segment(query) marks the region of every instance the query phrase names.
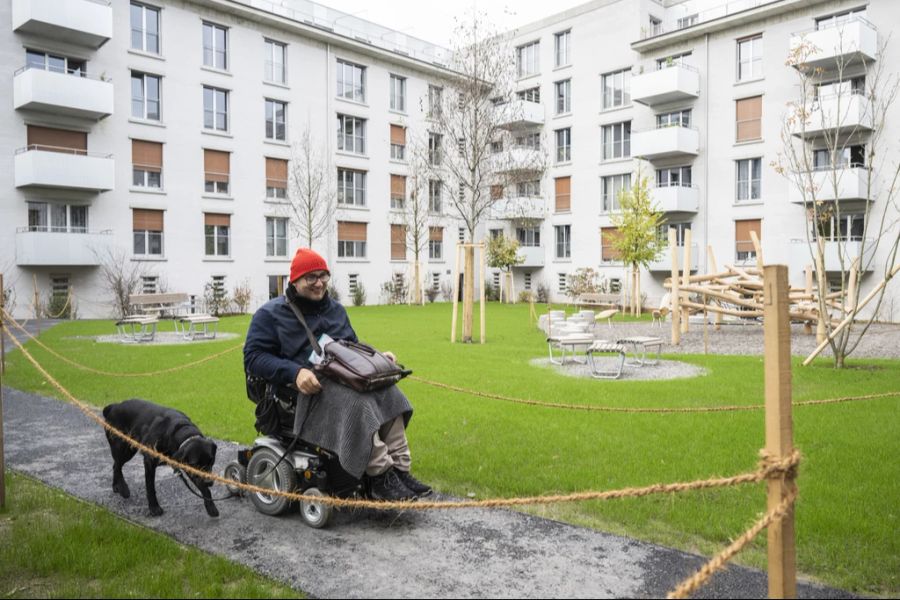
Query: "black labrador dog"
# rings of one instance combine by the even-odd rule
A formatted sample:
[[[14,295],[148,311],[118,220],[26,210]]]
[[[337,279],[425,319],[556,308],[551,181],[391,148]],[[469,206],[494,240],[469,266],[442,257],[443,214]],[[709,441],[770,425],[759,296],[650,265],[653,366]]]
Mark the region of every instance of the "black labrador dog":
[[[103,409],[103,416],[109,424],[142,443],[177,461],[211,473],[215,460],[217,446],[213,441],[206,438],[184,413],[139,399],[130,399],[119,403],[110,404]],[[125,498],[130,498],[130,491],[122,473],[122,466],[133,458],[138,450],[107,430],[107,437],[114,462],[113,469],[113,491]],[[158,502],[155,487],[155,473],[160,461],[144,454],[145,480],[150,513],[154,516],[162,515],[163,511]],[[213,517],[220,516],[210,493],[212,482],[192,474],[186,474],[201,492],[207,513]]]

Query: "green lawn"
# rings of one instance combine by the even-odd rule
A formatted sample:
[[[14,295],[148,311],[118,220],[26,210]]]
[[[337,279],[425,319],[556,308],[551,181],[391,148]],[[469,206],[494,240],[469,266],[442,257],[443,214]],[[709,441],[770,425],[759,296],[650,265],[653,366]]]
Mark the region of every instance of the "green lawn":
[[[402,385],[417,409],[409,431],[417,475],[445,492],[482,498],[605,489],[734,474],[753,469],[764,440],[762,411],[679,414],[626,414],[574,411],[524,406],[463,395],[407,380]],[[556,402],[622,406],[703,406],[763,403],[762,357],[678,355],[678,359],[705,367],[708,376],[663,382],[594,381],[571,378],[529,365],[529,359],[546,355],[542,334],[529,325],[528,305],[507,306],[491,303],[488,307],[488,345],[449,344],[450,310],[447,304],[348,308],[359,337],[385,350],[391,350],[419,377],[512,396]],[[897,534],[900,493],[900,423],[896,397],[863,402],[796,408],[795,440],[805,457],[799,481],[801,495],[797,509],[798,563],[802,574],[858,593],[897,595],[900,551]],[[539,507],[534,513],[712,555],[740,533],[765,509],[765,487],[761,485],[633,500]],[[231,353],[186,372],[141,379],[92,376],[68,366],[35,347],[34,354],[79,397],[99,406],[136,395],[186,411],[207,434],[248,443],[253,437],[253,405],[245,397],[240,352]],[[111,322],[62,323],[40,338],[69,356],[96,367],[124,371],[144,371],[176,365],[220,351],[238,343],[235,339],[187,346],[115,346],[75,337],[111,333]],[[794,362],[794,400],[801,400],[900,390],[900,361],[878,360],[850,361],[850,368],[838,372],[824,359],[805,369]],[[49,394],[55,393],[19,355],[9,357],[8,385]],[[761,567],[765,560],[764,534],[737,561]],[[219,330],[245,333],[250,317],[224,318]]]
[[[181,597],[246,598],[298,598],[298,592],[256,574],[250,569],[180,544],[165,536],[127,522],[102,509],[74,498],[22,475],[7,474],[7,506],[0,514],[0,594],[4,598],[60,598],[121,597],[142,598]]]

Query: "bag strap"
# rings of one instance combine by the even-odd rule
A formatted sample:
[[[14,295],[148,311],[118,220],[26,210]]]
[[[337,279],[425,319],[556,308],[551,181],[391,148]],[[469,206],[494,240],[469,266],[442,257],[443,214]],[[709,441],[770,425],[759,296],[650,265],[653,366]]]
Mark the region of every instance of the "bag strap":
[[[285,301],[293,312],[306,331],[309,340],[314,350],[319,356],[323,356],[322,348],[319,345],[301,312],[293,302],[286,298]]]

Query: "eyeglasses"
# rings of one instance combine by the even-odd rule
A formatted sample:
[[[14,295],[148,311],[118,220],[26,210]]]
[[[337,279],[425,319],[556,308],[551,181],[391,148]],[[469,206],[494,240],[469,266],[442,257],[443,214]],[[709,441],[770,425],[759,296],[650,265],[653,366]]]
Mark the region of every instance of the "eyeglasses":
[[[327,284],[330,279],[330,272],[323,272],[318,274],[314,273],[306,274],[302,278],[307,285],[315,285],[316,281],[320,281],[324,284]]]

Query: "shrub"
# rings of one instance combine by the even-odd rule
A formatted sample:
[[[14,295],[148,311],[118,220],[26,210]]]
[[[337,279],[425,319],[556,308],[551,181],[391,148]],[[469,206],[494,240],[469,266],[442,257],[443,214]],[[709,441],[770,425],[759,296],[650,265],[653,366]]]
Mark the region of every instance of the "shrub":
[[[55,319],[64,319],[75,318],[74,311],[69,295],[51,294],[44,310],[45,316]]]
[[[537,302],[545,304],[549,302],[550,295],[549,294],[549,289],[545,283],[542,281],[537,284],[536,298]]]
[[[355,289],[351,291],[352,302],[354,306],[360,306],[365,305],[366,301],[366,294],[364,286],[361,282],[357,282]]]
[[[441,284],[440,290],[443,300],[448,302],[453,300],[453,291],[451,286],[448,281],[443,281]]]
[[[519,303],[530,303],[534,296],[533,292],[527,290],[519,291],[518,298]]]
[[[485,281],[485,297],[487,301],[499,301],[500,291],[499,287],[494,287],[490,281]]]
[[[436,299],[440,291],[438,288],[432,286],[425,289],[425,295],[429,303],[433,303]]]
[[[232,292],[233,300],[236,309],[239,314],[246,314],[249,312],[249,308],[252,298],[252,291],[249,279],[245,278],[240,284],[236,285]]]
[[[605,277],[601,277],[595,269],[589,268],[579,268],[572,274],[568,276],[568,285],[566,295],[574,299],[582,294],[589,293],[604,293],[608,292],[609,284]]]
[[[203,298],[206,305],[206,310],[214,316],[219,316],[225,313],[229,308],[230,300],[224,286],[216,282],[216,280],[211,278],[204,286]]]
[[[402,304],[406,302],[408,293],[405,275],[402,273],[395,273],[392,279],[382,284],[381,289],[381,299],[383,303],[390,304]]]

